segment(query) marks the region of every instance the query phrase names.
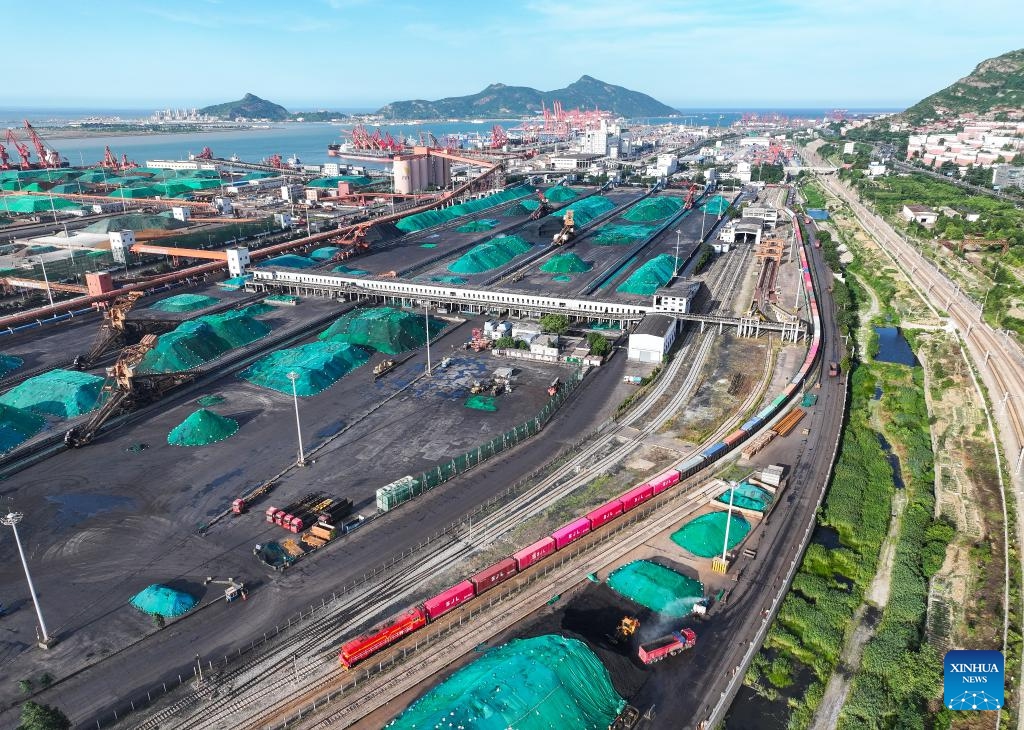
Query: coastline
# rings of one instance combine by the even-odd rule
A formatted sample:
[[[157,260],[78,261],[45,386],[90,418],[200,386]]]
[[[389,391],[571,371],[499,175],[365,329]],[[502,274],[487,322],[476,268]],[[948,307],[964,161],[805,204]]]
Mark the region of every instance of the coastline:
[[[112,129],[84,129],[72,127],[41,127],[37,130],[48,139],[83,139],[113,137],[162,136],[188,134],[202,134],[214,132],[237,132],[264,131],[249,126],[214,127],[194,126],[196,127],[182,127],[163,130],[153,129],[128,129],[124,128]]]

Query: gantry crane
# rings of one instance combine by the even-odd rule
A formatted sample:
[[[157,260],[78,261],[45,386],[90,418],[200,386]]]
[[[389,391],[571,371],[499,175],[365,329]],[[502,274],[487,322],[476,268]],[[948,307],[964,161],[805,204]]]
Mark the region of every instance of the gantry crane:
[[[74,366],[78,369],[84,369],[90,366],[105,353],[117,346],[125,345],[125,335],[127,316],[136,303],[144,294],[140,291],[132,291],[116,297],[104,312],[104,320],[92,348],[89,353],[75,357]]]
[[[5,147],[0,143],[0,169],[5,170],[10,169],[9,160],[9,155]]]
[[[67,160],[63,159],[56,150],[47,146],[35,130],[27,119],[23,121],[24,127],[34,147],[39,158],[39,166],[45,168],[53,168],[67,166]]]

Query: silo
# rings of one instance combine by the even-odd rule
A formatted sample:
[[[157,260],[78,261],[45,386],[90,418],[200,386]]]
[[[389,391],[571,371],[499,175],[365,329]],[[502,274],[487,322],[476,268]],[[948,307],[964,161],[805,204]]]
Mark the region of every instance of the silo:
[[[403,159],[395,158],[393,165],[394,187],[394,192],[398,194],[410,194],[413,190],[412,168],[409,160]]]
[[[428,159],[426,155],[420,155],[415,160],[415,171],[413,175],[413,181],[414,183],[413,190],[417,191],[425,189],[429,183]]]

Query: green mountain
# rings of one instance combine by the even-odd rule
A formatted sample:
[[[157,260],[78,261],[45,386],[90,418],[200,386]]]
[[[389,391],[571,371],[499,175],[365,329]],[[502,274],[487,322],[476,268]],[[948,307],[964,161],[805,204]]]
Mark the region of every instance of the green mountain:
[[[545,108],[551,109],[555,101],[559,101],[564,109],[603,109],[627,117],[661,116],[676,115],[678,111],[643,93],[606,83],[585,75],[577,81],[562,89],[544,92],[528,87],[491,84],[479,93],[458,97],[451,97],[434,101],[414,100],[391,102],[376,113],[390,119],[496,118],[531,116]]]
[[[232,120],[238,117],[244,117],[250,119],[268,119],[276,121],[286,120],[290,116],[288,110],[282,106],[258,97],[250,93],[246,93],[242,99],[230,102],[208,106],[199,110],[200,113],[225,119]]]
[[[904,119],[913,123],[971,112],[975,113],[1000,112],[1024,109],[1024,49],[1020,49],[981,62],[972,73],[942,90],[927,97],[903,112]]]

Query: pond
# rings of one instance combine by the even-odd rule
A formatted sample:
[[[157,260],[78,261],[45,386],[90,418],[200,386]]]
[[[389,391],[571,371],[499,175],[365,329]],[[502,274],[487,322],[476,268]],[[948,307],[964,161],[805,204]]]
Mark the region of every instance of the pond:
[[[876,433],[878,441],[892,469],[894,486],[898,489],[903,489],[905,485],[902,475],[901,465],[899,457],[892,451],[891,446],[885,437],[880,433]]]
[[[874,359],[877,361],[895,363],[915,367],[919,365],[918,361],[899,328],[895,327],[877,327],[873,329],[878,336],[878,352]]]
[[[832,527],[825,525],[818,525],[813,532],[811,542],[817,544],[821,545],[827,549],[835,549],[840,547],[841,543],[839,533]]]

